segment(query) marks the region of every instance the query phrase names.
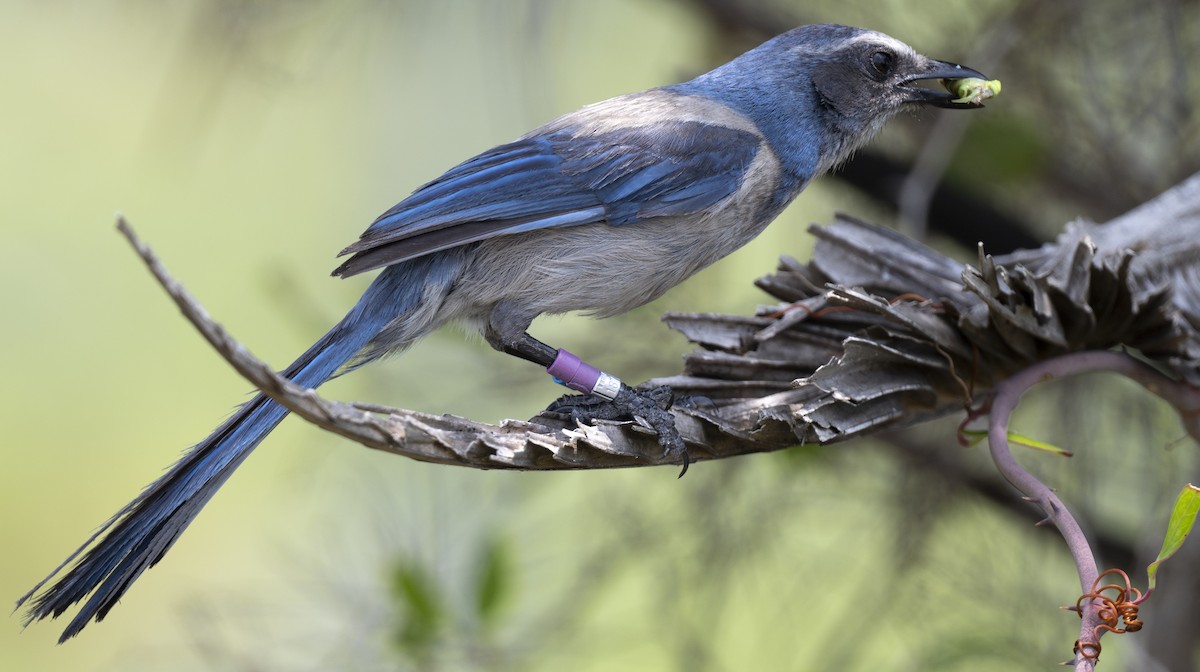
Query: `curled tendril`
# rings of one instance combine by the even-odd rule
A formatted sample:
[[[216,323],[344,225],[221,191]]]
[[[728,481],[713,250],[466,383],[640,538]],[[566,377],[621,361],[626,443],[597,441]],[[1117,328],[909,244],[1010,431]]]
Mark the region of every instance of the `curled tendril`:
[[[1077,655],[1089,660],[1098,660],[1101,650],[1101,646],[1098,641],[1090,642],[1081,642],[1077,640],[1074,645],[1073,652]]]
[[[1087,642],[1076,641],[1074,652],[1086,659],[1097,660],[1100,653],[1099,639],[1102,631],[1118,634],[1137,631],[1143,628],[1143,621],[1137,618],[1139,608],[1138,604],[1142,599],[1141,591],[1131,586],[1128,575],[1120,569],[1110,569],[1099,575],[1093,583],[1091,592],[1083,595],[1077,600],[1074,610],[1083,618],[1083,605],[1086,600],[1095,600],[1100,602],[1096,610],[1097,618],[1101,621],[1093,630],[1093,641]],[[1101,586],[1101,581],[1110,574],[1117,575],[1123,579],[1123,584],[1109,584]]]

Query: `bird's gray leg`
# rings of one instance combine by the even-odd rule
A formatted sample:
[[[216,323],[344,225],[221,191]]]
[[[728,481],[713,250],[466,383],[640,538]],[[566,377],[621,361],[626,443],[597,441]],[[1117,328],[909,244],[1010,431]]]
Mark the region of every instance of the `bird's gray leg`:
[[[595,420],[641,420],[657,433],[665,455],[679,456],[683,465],[680,477],[687,469],[689,458],[687,449],[674,423],[674,416],[669,412],[675,397],[670,388],[665,386],[647,390],[637,390],[623,383],[617,378],[595,368],[568,351],[554,348],[532,337],[527,331],[533,317],[509,304],[500,303],[490,312],[484,332],[485,339],[495,349],[543,366],[556,382],[584,394],[562,396],[547,408],[549,412],[568,415],[576,421],[590,423]]]
[[[487,341],[494,349],[529,361],[547,368],[551,367],[558,356],[558,350],[530,336],[524,329],[520,329],[515,333],[499,331],[494,321],[489,320],[483,335]]]

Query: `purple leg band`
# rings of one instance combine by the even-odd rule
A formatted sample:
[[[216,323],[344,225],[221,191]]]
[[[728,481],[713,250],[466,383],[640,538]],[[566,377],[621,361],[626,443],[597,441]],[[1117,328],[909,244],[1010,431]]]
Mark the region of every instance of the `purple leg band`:
[[[545,370],[559,382],[569,388],[585,394],[593,392],[601,375],[601,371],[583,361],[575,355],[563,349],[558,349],[555,361]]]

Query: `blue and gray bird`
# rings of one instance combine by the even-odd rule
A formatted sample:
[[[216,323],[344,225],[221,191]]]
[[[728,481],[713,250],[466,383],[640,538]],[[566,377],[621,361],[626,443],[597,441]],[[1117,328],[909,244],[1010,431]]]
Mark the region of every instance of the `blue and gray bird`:
[[[613,316],[645,304],[753,239],[815,178],[844,160],[898,111],[921,105],[955,108],[977,107],[918,81],[984,77],[971,69],[925,57],[885,34],[846,26],[812,25],[794,29],[693,80],[592,104],[461,163],[382,214],[343,254],[350,256],[333,274],[342,277],[383,269],[350,312],[283,372],[296,383],[313,389],[343,370],[404,349],[446,322],[459,321],[478,327],[491,347],[541,365],[559,382],[586,395],[581,403],[563,402],[559,407],[577,415],[641,417],[658,429],[664,447],[686,465],[686,453],[662,396],[640,391],[527,333],[538,315],[583,311],[597,317]],[[228,477],[288,413],[284,408],[259,393],[114,516],[52,573],[17,602],[31,601],[26,622],[59,616],[76,602],[86,600],[59,640],[74,636],[92,620],[101,620],[143,571],[158,562]]]

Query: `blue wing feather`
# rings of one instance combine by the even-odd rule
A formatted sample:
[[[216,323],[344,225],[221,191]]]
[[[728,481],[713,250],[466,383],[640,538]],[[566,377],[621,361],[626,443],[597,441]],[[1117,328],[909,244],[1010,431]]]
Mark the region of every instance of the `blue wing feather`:
[[[357,241],[341,253],[353,255],[333,273],[346,277],[437,251],[497,236],[538,229],[604,222],[616,227],[664,216],[688,214],[703,210],[736,192],[763,139],[747,131],[695,121],[669,122],[591,134],[585,125],[571,126],[547,134],[535,135],[487,151],[447,171],[380,216]]]

